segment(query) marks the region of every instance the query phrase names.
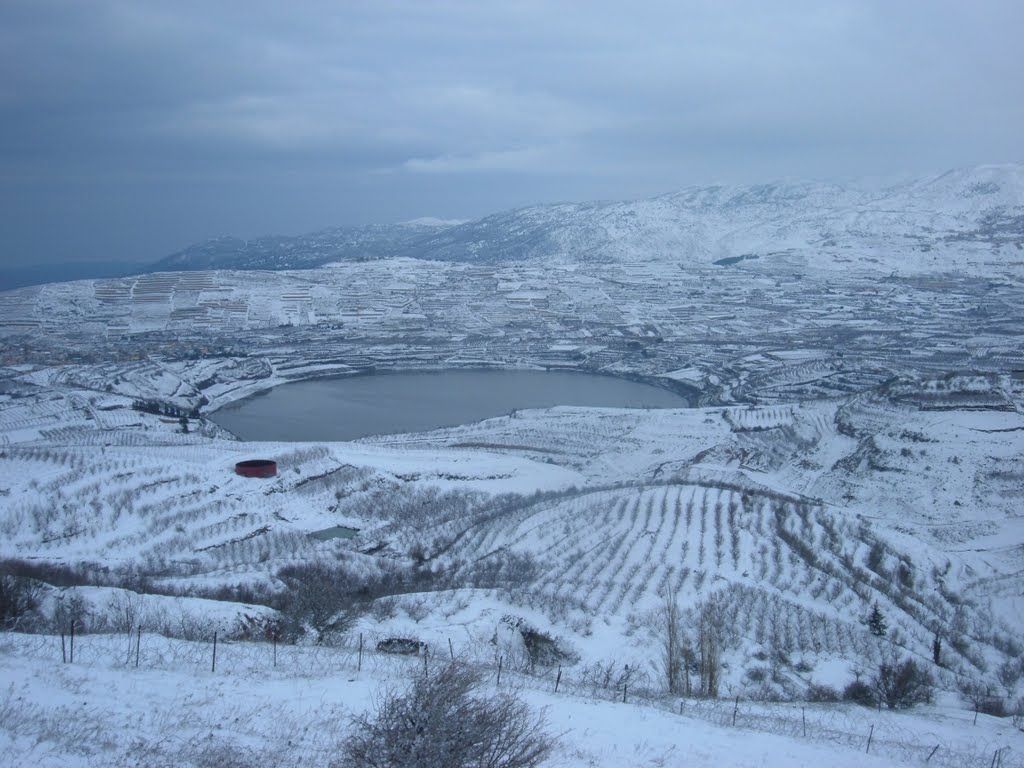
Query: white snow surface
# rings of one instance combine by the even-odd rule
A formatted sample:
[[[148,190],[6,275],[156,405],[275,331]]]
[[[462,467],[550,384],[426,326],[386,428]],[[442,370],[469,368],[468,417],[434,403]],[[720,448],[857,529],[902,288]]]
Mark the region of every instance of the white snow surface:
[[[338,745],[348,732],[350,716],[372,710],[383,689],[400,689],[422,667],[420,659],[402,660],[364,653],[361,672],[352,651],[278,646],[276,666],[270,644],[221,643],[215,672],[211,644],[142,635],[139,667],[126,636],[82,636],[74,663],[61,663],[59,637],[6,635],[0,637],[0,748],[8,766],[86,766],[254,764],[288,766],[326,765],[338,757]],[[999,750],[1004,766],[1020,765],[1024,736],[1005,721],[982,715],[973,726],[970,713],[940,705],[910,715],[842,707],[686,702],[667,700],[612,701],[578,691],[554,693],[550,682],[506,674],[499,688],[493,675],[486,680],[487,689],[517,691],[531,707],[545,714],[548,732],[559,736],[554,754],[544,765],[563,767],[788,766],[855,768],[921,764],[936,746],[932,765],[986,765]]]

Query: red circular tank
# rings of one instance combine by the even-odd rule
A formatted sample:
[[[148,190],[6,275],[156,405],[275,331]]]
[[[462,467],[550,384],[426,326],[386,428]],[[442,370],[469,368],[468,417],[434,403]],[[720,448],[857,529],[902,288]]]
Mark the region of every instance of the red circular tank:
[[[277,475],[277,465],[275,461],[264,459],[254,459],[237,462],[235,466],[235,473],[241,476],[251,478],[269,478]]]

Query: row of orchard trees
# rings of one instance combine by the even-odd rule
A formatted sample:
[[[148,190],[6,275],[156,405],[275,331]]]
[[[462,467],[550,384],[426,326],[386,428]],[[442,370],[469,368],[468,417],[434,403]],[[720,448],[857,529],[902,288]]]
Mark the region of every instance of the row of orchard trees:
[[[680,607],[676,590],[667,586],[658,612],[657,627],[661,645],[661,667],[668,692],[674,695],[718,698],[721,680],[722,654],[730,621],[729,613],[722,602],[712,597],[688,612]],[[935,680],[926,668],[910,659],[899,659],[894,657],[881,663],[869,681],[856,680],[841,693],[835,691],[835,699],[842,698],[870,705],[884,705],[891,709],[901,709],[931,701]],[[871,618],[878,622],[885,621],[877,616],[877,605]],[[691,673],[696,670],[696,682]]]

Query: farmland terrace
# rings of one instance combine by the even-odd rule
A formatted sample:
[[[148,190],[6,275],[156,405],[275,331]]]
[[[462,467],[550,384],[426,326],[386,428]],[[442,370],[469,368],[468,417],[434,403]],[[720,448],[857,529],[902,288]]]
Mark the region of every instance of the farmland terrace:
[[[159,360],[166,363],[241,357],[262,359],[281,380],[357,370],[465,367],[558,367],[684,381],[703,389],[703,403],[774,402],[853,393],[900,375],[932,375],[964,370],[999,373],[1024,369],[1024,345],[1019,336],[1024,293],[1017,282],[943,275],[940,292],[935,279],[889,276],[871,272],[848,274],[761,273],[737,268],[618,264],[542,269],[533,264],[474,265],[394,259],[358,264],[341,264],[310,272],[244,273],[232,272],[167,274],[26,288],[0,295],[0,324],[4,364],[58,365]],[[196,401],[208,387],[210,376],[191,383]]]

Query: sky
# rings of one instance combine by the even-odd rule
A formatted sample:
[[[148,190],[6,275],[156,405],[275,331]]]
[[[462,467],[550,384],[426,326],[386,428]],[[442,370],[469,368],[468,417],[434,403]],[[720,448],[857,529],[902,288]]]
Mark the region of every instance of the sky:
[[[265,0],[2,0],[0,9],[0,266],[87,260],[150,262],[211,236],[297,234],[330,226],[396,222],[420,217],[469,218],[533,203],[646,197],[692,185],[927,173],[959,166],[1024,160],[1024,59],[1019,44],[1024,8],[1020,0],[706,0],[298,0],[288,3]]]

